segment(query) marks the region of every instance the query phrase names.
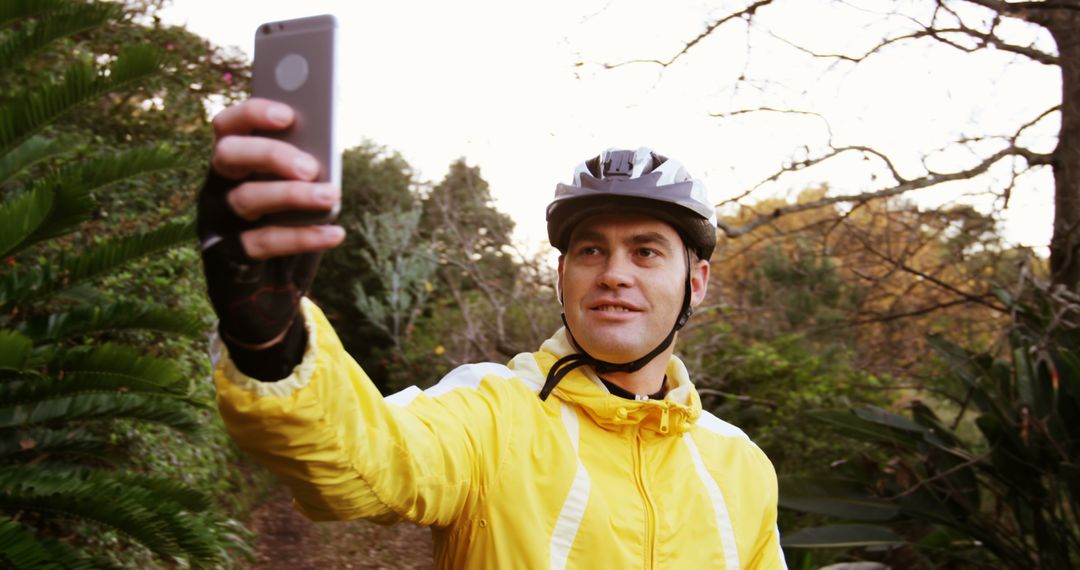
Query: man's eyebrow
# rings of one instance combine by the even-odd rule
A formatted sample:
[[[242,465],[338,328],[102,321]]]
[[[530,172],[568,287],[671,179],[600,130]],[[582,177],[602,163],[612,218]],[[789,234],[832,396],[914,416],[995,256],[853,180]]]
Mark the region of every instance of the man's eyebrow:
[[[656,245],[670,249],[674,249],[672,241],[662,234],[658,232],[650,231],[646,231],[629,236],[625,241],[633,245]],[[607,239],[603,233],[592,230],[584,230],[572,235],[571,243],[583,242],[601,242]]]
[[[630,237],[628,242],[636,245],[655,244],[671,249],[673,248],[672,242],[667,237],[660,233],[656,232],[643,232],[645,233],[635,234]]]

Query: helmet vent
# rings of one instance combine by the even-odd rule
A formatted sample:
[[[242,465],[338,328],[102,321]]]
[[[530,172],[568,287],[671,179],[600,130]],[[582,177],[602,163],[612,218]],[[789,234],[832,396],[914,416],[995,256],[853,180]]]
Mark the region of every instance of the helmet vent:
[[[602,178],[602,173],[600,167],[600,156],[596,156],[591,159],[587,160],[584,164],[589,173],[595,178],[599,179]]]
[[[634,151],[619,150],[608,153],[604,165],[603,178],[614,176],[625,177],[630,177],[633,172],[633,163]]]

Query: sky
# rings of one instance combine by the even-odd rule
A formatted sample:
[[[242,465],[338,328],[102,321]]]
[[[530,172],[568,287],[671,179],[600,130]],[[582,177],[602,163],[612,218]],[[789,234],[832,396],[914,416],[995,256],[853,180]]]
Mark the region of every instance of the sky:
[[[234,46],[250,56],[259,23],[330,12],[338,16],[341,38],[340,127],[345,148],[370,140],[402,154],[424,180],[437,183],[453,161],[463,156],[490,183],[496,206],[517,223],[516,237],[527,251],[544,251],[544,210],[558,182],[567,181],[575,165],[609,147],[648,147],[681,161],[708,186],[711,198],[718,203],[742,194],[792,159],[820,147],[832,137],[834,144],[863,144],[887,149],[905,175],[918,173],[926,149],[945,147],[926,162],[941,171],[971,164],[969,152],[946,146],[950,140],[978,132],[1005,133],[1057,103],[1061,82],[1053,67],[1020,63],[1000,52],[974,58],[951,49],[895,49],[856,67],[816,61],[760,29],[737,25],[707,39],[672,67],[638,63],[609,69],[604,64],[640,59],[668,59],[708,24],[742,1],[551,0],[547,2],[401,0],[393,2],[325,0],[173,0],[159,15],[223,46]],[[779,36],[816,50],[834,52],[864,48],[881,33],[877,12],[893,2],[853,2],[861,9],[831,9],[825,2],[785,1],[777,8],[758,14]],[[1022,178],[1004,218],[1003,231],[1010,242],[1039,247],[1045,255],[1052,222],[1052,178],[1046,173]],[[852,157],[810,173],[783,178],[759,189],[754,197],[787,196],[823,181],[844,194],[875,188],[881,165]],[[990,207],[982,187],[955,185],[912,194],[917,203],[933,206],[959,199]],[[1038,150],[1050,151],[1057,122],[1052,115],[1027,136]],[[712,115],[760,106],[813,111],[826,116],[758,113],[725,118]],[[738,81],[748,70],[753,82]]]

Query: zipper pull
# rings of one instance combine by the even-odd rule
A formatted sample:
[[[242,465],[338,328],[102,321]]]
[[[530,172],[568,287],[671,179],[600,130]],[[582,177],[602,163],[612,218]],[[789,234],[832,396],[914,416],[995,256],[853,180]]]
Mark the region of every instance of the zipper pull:
[[[669,408],[665,405],[662,409],[661,413],[660,426],[660,433],[665,434],[669,433]]]

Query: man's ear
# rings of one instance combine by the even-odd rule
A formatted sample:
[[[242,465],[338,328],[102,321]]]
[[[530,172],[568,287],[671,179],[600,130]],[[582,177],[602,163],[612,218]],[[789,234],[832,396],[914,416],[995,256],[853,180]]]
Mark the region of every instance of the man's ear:
[[[692,263],[690,274],[691,286],[691,306],[696,307],[703,301],[706,295],[710,272],[710,263],[706,260],[699,260]]]
[[[563,282],[564,256],[565,255],[561,254],[558,258],[557,275],[556,289],[557,299],[561,306],[563,303]]]

